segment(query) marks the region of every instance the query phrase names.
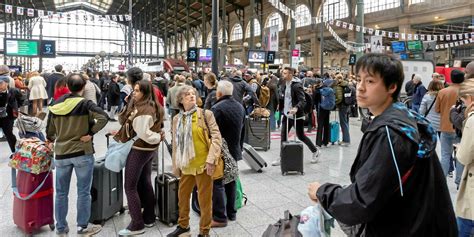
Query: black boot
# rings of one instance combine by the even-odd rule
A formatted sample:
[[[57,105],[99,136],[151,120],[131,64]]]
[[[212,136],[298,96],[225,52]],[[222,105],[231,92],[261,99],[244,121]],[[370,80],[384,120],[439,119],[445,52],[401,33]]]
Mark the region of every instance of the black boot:
[[[178,225],[176,229],[176,230],[166,236],[169,237],[178,237],[183,234],[191,232],[190,231],[190,227],[184,228],[183,228]]]

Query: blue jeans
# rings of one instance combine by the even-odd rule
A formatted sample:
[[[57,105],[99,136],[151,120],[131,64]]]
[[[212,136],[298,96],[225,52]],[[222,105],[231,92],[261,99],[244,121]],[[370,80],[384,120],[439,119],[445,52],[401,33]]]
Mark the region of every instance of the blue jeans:
[[[349,111],[350,107],[345,105],[340,105],[339,108],[339,117],[340,125],[342,133],[342,137],[343,137],[342,141],[346,143],[350,143],[349,121]]]
[[[440,140],[441,146],[441,163],[443,171],[445,176],[448,174],[450,165],[453,161],[452,160],[453,148],[453,144],[459,143],[460,141],[459,137],[454,133],[446,132],[441,132]],[[456,173],[455,182],[458,186],[459,185],[464,167],[463,165],[456,160]]]
[[[77,180],[77,192],[78,196],[77,203],[77,226],[87,227],[91,212],[91,187],[93,178],[94,156],[92,155],[85,155],[62,160],[54,160],[54,164],[56,168],[56,186],[55,209],[56,227],[59,232],[64,231],[68,224],[66,220],[68,209],[68,196],[72,172],[74,168]]]
[[[270,110],[270,130],[272,131],[276,130],[276,125],[275,112],[274,110]]]
[[[458,217],[457,219],[457,223],[459,232],[458,236],[461,237],[469,237],[474,236],[474,221]]]

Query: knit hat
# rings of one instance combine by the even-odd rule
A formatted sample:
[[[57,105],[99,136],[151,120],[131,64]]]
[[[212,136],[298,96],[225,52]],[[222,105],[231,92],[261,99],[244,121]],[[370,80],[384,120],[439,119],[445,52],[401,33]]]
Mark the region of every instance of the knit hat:
[[[0,82],[10,83],[9,82],[9,77],[7,76],[0,76]]]
[[[472,79],[467,79],[462,83],[461,83],[459,91],[459,96],[462,97],[466,96],[467,95],[473,95],[474,97],[474,78],[470,78]]]
[[[464,72],[463,72],[459,70],[456,69],[451,71],[451,81],[454,83],[459,84],[463,82],[464,80],[465,75]]]
[[[9,67],[6,65],[0,65],[0,75],[9,75],[10,71]]]

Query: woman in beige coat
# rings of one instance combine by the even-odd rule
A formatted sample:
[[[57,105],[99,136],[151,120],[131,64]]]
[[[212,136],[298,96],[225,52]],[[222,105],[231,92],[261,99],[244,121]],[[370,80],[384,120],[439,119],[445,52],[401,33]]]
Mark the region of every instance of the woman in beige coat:
[[[48,97],[46,89],[46,83],[45,78],[41,77],[39,73],[35,71],[36,72],[31,72],[28,87],[30,91],[29,100],[33,102],[32,106],[33,112],[32,110],[32,115],[37,115],[38,111],[42,113],[44,100],[48,99]]]
[[[212,218],[212,204],[213,180],[223,176],[223,162],[221,158],[221,146],[222,140],[220,132],[212,111],[208,110],[203,110],[197,107],[196,91],[193,87],[186,85],[182,85],[178,90],[176,96],[176,103],[181,111],[173,117],[172,128],[172,138],[173,148],[172,157],[174,174],[180,177],[178,195],[179,216],[177,229],[166,236],[171,237],[177,237],[190,232],[189,220],[190,204],[190,197],[194,186],[197,186],[198,192],[198,198],[201,212],[199,236],[209,236]]]
[[[474,236],[474,176],[473,178],[474,170],[474,78],[465,80],[462,84],[459,91],[459,95],[467,107],[466,110],[466,117],[463,130],[463,135],[456,154],[458,161],[465,166],[462,177],[456,203],[456,209],[457,221],[459,232],[459,236],[466,237]]]

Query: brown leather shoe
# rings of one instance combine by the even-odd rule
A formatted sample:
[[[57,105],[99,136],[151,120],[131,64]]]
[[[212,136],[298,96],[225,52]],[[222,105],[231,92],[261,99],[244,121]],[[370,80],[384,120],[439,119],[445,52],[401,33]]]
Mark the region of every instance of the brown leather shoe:
[[[219,222],[212,220],[211,225],[212,228],[222,228],[227,226],[227,222]]]

